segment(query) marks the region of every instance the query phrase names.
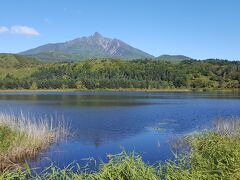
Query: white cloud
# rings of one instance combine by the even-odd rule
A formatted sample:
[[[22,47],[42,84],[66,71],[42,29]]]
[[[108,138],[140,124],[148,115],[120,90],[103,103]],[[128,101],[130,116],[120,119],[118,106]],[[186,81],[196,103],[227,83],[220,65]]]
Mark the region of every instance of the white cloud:
[[[15,34],[19,34],[31,36],[37,36],[41,34],[38,32],[38,31],[31,27],[25,26],[13,26],[10,28],[10,32]]]
[[[9,29],[8,28],[4,26],[0,26],[0,33],[4,33],[9,31]]]

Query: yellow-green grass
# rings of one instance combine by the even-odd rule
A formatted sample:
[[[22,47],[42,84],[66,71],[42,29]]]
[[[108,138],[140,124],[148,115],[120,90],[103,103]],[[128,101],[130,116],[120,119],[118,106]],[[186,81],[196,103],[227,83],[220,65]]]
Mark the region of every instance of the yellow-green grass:
[[[75,165],[70,165],[62,169],[59,168],[53,165],[47,168],[41,173],[34,175],[33,171],[27,166],[25,170],[5,171],[0,175],[0,179],[4,179],[9,180],[14,177],[18,179],[27,179],[50,180],[83,180],[81,179],[90,180],[143,180],[147,179],[151,180],[155,180],[159,179],[158,169],[151,165],[144,163],[141,156],[133,154],[135,153],[128,154],[124,152],[116,155],[112,155],[107,163],[101,163],[98,171],[89,171],[85,168],[81,169],[79,165],[73,166]],[[75,171],[72,170],[75,169]]]
[[[46,119],[41,119],[37,120],[31,119],[22,115],[21,117],[17,117],[17,116],[0,113],[0,171],[5,169],[19,166],[25,159],[29,158],[34,157],[40,152],[46,148],[52,143],[59,139],[63,135],[67,134],[67,129],[64,124],[59,124],[59,127],[53,128],[52,124]]]
[[[190,151],[180,154],[176,154],[176,159],[153,165],[143,162],[141,156],[133,153],[128,154],[125,152],[115,155],[108,155],[109,160],[105,163],[101,163],[96,171],[91,171],[87,168],[82,168],[78,165],[70,165],[62,169],[59,168],[53,165],[47,168],[42,172],[38,174],[33,174],[34,170],[32,170],[26,165],[26,169],[14,170],[7,170],[0,173],[0,179],[19,179],[60,180],[70,179],[103,180],[155,180],[159,179],[168,180],[219,180],[217,179],[235,180],[240,179],[240,149],[239,118],[231,118],[229,119],[222,119],[217,121],[212,130],[208,130],[185,137],[184,139],[189,143]]]

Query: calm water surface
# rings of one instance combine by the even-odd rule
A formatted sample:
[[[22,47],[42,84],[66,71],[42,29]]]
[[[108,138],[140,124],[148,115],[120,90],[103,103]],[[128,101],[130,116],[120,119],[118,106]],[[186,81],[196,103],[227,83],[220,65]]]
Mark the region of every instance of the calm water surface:
[[[172,154],[168,142],[170,138],[184,135],[200,129],[211,127],[212,121],[219,117],[240,116],[240,94],[222,93],[175,93],[121,92],[49,92],[23,93],[0,93],[0,110],[4,112],[9,112],[18,115],[22,113],[28,116],[37,118],[42,117],[53,117],[55,122],[64,118],[64,121],[68,122],[74,135],[70,137],[66,140],[52,146],[46,151],[42,153],[35,159],[30,162],[31,166],[37,167],[49,165],[52,161],[62,167],[74,161],[84,164],[85,162],[84,158],[92,157],[96,159],[106,160],[106,155],[121,152],[123,148],[127,151],[135,151],[141,154],[145,161],[152,163],[160,160],[162,161],[172,157]]]

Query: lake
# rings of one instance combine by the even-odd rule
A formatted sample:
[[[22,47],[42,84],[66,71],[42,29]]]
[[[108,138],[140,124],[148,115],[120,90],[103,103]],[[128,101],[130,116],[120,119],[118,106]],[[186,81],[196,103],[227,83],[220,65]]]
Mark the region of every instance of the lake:
[[[164,92],[24,92],[12,93],[2,92],[0,95],[0,110],[3,112],[12,113],[18,115],[22,114],[36,118],[42,117],[53,118],[54,122],[63,121],[70,125],[72,136],[56,144],[51,145],[46,151],[41,153],[37,158],[29,162],[32,167],[40,167],[48,165],[53,162],[61,167],[65,166],[74,161],[83,164],[87,162],[85,158],[92,157],[98,160],[106,161],[108,154],[115,154],[121,152],[123,149],[127,151],[135,151],[143,156],[144,161],[154,164],[158,161],[163,161],[169,158],[173,157],[169,143],[171,139],[185,135],[201,129],[210,128],[214,120],[219,117],[223,117],[240,116],[240,94],[236,93],[207,93],[203,92],[199,93],[189,92],[182,93]]]

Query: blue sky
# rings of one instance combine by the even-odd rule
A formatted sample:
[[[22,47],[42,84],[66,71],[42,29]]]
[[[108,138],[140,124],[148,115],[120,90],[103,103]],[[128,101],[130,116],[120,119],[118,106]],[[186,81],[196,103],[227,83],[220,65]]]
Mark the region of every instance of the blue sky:
[[[224,58],[234,60],[240,60],[240,0],[20,0],[1,0],[0,13],[0,52],[18,52],[42,45],[48,43],[61,42],[73,39],[78,37],[92,35],[95,31],[99,32],[104,36],[117,38],[123,40],[131,45],[156,56],[163,54],[183,54],[197,59],[212,58]]]

